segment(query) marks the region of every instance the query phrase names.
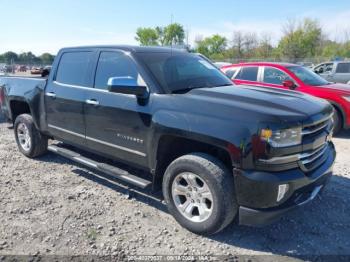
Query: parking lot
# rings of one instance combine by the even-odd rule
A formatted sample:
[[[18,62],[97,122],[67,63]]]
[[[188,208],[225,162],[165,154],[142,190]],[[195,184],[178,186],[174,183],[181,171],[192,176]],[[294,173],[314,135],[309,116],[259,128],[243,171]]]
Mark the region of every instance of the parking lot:
[[[18,151],[14,140],[13,131],[2,117],[0,123],[0,247],[1,254],[50,255],[114,255],[120,258],[130,255],[140,254],[149,255],[275,255],[274,260],[288,260],[301,259],[312,255],[311,259],[333,259],[332,255],[348,254],[350,246],[350,210],[350,165],[349,161],[350,147],[350,132],[344,132],[334,139],[338,154],[334,170],[334,176],[327,188],[315,201],[301,209],[294,211],[277,223],[263,228],[254,228],[232,225],[226,231],[211,237],[198,236],[187,231],[177,224],[172,216],[168,214],[159,194],[146,191],[137,191],[107,177],[81,167],[70,161],[50,153],[36,160],[27,159]],[[252,261],[264,261],[271,260],[271,256],[255,256]]]

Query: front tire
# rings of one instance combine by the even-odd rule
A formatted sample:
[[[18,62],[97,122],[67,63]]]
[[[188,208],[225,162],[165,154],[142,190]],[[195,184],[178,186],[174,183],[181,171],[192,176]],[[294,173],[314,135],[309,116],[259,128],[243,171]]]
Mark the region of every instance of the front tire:
[[[38,129],[35,127],[32,116],[28,114],[22,114],[17,117],[14,124],[14,131],[17,144],[19,149],[21,153],[30,158],[34,158],[42,155],[47,152],[48,143],[48,139],[40,133]]]
[[[221,162],[215,158],[209,155],[200,153],[193,153],[181,157],[173,161],[166,170],[163,180],[163,195],[169,211],[177,221],[181,225],[193,233],[209,235],[219,232],[232,222],[238,211],[238,207],[235,196],[234,183],[233,176]]]

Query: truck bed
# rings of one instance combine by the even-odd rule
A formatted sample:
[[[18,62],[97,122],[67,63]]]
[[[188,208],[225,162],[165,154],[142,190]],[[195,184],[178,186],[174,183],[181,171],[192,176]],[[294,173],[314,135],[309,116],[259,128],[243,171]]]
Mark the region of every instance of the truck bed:
[[[14,99],[23,101],[27,97],[32,97],[43,91],[45,87],[47,80],[46,78],[36,77],[31,77],[9,76],[0,76],[0,108],[4,115],[9,119],[12,119],[9,110],[10,102]]]

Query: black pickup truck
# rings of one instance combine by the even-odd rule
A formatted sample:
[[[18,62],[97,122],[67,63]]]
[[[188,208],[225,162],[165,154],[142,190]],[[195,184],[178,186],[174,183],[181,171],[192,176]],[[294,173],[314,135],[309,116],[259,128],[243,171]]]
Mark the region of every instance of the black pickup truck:
[[[231,81],[210,63],[196,55],[172,49],[147,47],[117,46],[63,48],[56,57],[48,79],[11,77],[0,77],[0,101],[2,111],[14,125],[15,137],[20,151],[28,157],[33,158],[51,151],[73,160],[89,168],[101,171],[130,184],[144,188],[152,186],[154,190],[161,188],[169,211],[181,225],[193,232],[203,234],[212,234],[220,231],[235,219],[242,225],[261,225],[274,221],[287,211],[310,202],[325,185],[331,176],[336,151],[331,141],[333,126],[332,118],[333,110],[328,102],[292,91],[267,89],[260,87],[233,87]],[[134,172],[120,166],[133,167]],[[50,139],[54,141],[48,145]]]

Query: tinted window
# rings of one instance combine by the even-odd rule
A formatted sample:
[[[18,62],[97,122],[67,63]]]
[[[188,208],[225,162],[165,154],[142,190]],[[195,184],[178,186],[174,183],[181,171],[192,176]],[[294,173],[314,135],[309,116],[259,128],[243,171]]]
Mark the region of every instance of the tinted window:
[[[97,68],[95,80],[95,88],[102,89],[107,89],[107,82],[110,77],[133,77],[134,79],[138,79],[138,72],[135,64],[129,56],[121,52],[101,52]]]
[[[213,65],[199,56],[187,53],[173,52],[162,52],[160,53],[136,53],[136,55],[145,65],[149,70],[160,85],[169,92],[185,92],[192,89],[228,85],[232,85],[232,82],[220,71]]]
[[[322,64],[316,67],[315,66],[314,72],[321,74],[323,73],[332,72],[333,70],[333,63],[325,63],[327,64]]]
[[[285,80],[292,80],[287,74],[275,68],[269,67],[265,67],[264,72],[263,82],[271,84],[282,85]]]
[[[327,63],[329,64],[325,64],[324,69],[325,74],[327,72],[332,72],[333,70],[333,63]]]
[[[82,86],[88,86],[87,78],[88,68],[90,60],[92,56],[92,52],[71,52],[69,53],[64,53],[61,58],[60,61],[56,77],[56,81],[66,84]]]
[[[336,73],[350,73],[350,63],[339,63],[336,70]]]
[[[257,81],[258,67],[243,67],[236,77],[235,77],[236,79],[252,81]]]

